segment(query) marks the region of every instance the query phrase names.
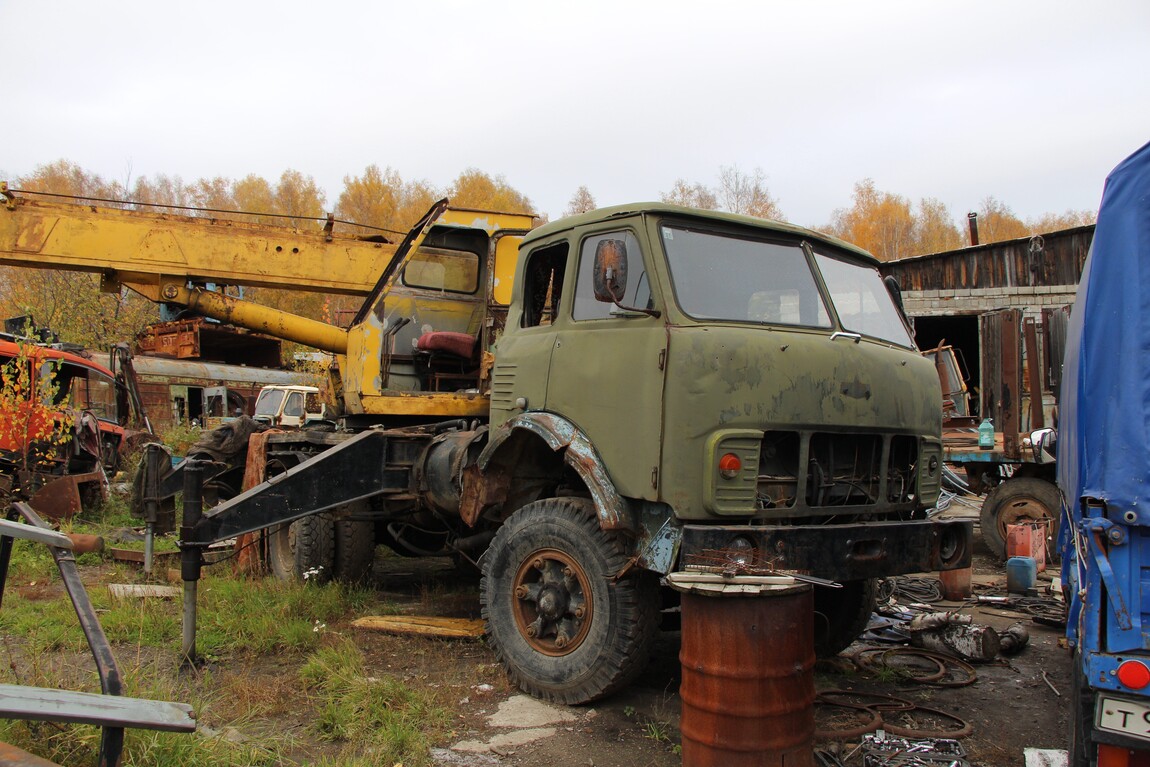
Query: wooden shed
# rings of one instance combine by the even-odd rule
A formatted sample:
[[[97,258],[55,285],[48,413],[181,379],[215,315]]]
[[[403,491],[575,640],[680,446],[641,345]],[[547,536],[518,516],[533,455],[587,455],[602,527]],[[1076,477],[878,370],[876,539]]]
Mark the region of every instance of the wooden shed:
[[[981,245],[884,263],[880,268],[884,275],[893,277],[901,287],[904,307],[914,326],[916,341],[921,349],[932,349],[944,344],[953,346],[966,367],[967,381],[974,394],[974,411],[994,417],[997,424],[1004,421],[1003,406],[1028,402],[1033,380],[1040,383],[1045,411],[1049,412],[1055,401],[1060,379],[1066,324],[1093,235],[1093,224],[1024,238]],[[1024,405],[1019,430],[1035,426]]]

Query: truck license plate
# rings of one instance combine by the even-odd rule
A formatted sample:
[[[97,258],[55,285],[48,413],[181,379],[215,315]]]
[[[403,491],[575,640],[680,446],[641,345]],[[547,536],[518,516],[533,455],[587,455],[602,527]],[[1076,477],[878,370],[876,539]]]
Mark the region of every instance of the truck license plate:
[[[1123,734],[1150,741],[1150,701],[1145,703],[1123,699],[1111,698],[1099,695],[1096,706],[1096,725],[1098,729]]]

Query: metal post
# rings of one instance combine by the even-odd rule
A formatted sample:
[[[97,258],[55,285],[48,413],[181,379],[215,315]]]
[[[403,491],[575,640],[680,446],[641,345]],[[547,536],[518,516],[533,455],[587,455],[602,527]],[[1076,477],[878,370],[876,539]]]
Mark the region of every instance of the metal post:
[[[202,497],[203,465],[196,461],[190,461],[184,469],[183,509],[180,539],[182,579],[184,583],[182,633],[182,658],[185,667],[193,666],[197,663],[196,648],[196,605],[198,581],[201,577],[202,559],[202,548],[195,540],[195,529],[202,517],[203,501]]]
[[[143,499],[143,514],[145,522],[145,550],[144,573],[150,576],[153,568],[155,531],[159,513],[162,478],[163,474],[171,469],[170,457],[159,445],[150,444],[146,447],[143,463],[144,476],[142,481]]]
[[[154,549],[154,525],[151,523],[146,523],[145,530],[144,567],[143,565],[145,575],[151,576],[152,572]]]

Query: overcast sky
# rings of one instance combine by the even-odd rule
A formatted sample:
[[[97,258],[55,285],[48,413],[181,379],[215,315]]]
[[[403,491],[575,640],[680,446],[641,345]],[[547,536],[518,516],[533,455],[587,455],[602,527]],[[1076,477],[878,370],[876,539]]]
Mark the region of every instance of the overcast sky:
[[[1145,0],[852,1],[664,2],[339,2],[97,2],[0,0],[0,43],[4,74],[0,91],[0,178],[12,178],[62,158],[113,181],[165,173],[190,183],[202,177],[259,175],[274,181],[288,168],[313,176],[333,208],[345,178],[373,163],[443,187],[469,166],[503,177],[541,212],[558,218],[579,186],[586,185],[599,205],[656,199],[680,178],[715,186],[721,166],[763,171],[788,220],[805,225],[825,224],[835,209],[850,206],[854,183],[869,176],[882,191],[943,201],[958,222],[992,195],[1024,219],[1050,212],[1096,209],[1107,172],[1150,138],[1150,3]]]

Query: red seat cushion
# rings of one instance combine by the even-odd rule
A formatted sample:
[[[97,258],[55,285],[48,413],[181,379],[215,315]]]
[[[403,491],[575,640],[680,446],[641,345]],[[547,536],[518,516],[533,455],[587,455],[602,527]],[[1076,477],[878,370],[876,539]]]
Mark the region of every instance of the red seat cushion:
[[[445,331],[437,331],[423,334],[417,341],[417,348],[422,351],[438,351],[447,352],[460,357],[470,358],[473,353],[477,339],[469,334]]]

